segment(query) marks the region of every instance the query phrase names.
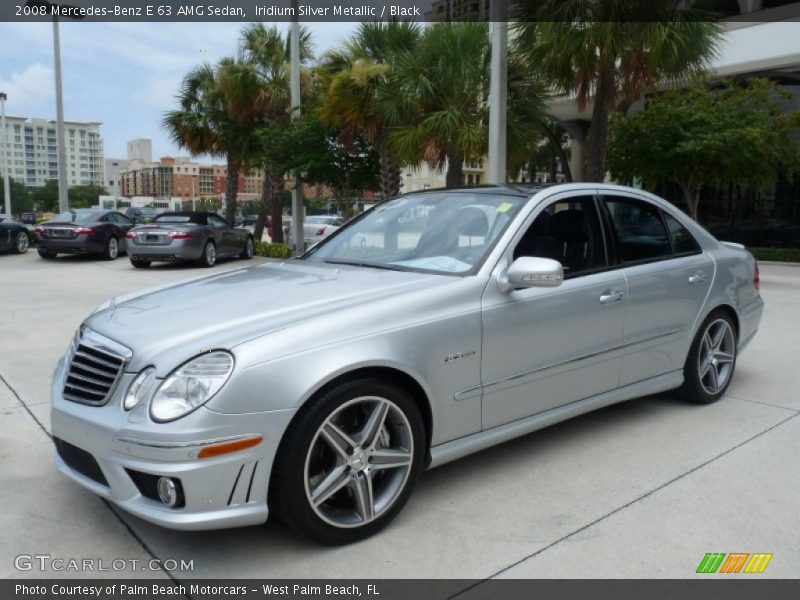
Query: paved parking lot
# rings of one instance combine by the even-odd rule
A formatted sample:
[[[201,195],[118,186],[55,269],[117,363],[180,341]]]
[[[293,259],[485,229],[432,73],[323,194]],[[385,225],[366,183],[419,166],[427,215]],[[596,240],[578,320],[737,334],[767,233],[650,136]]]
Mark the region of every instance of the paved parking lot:
[[[361,577],[366,578],[611,577],[616,578],[691,577],[706,552],[774,552],[774,557],[762,577],[800,577],[800,417],[797,346],[800,335],[800,267],[761,265],[762,290],[767,306],[759,335],[741,358],[728,396],[712,406],[692,406],[667,396],[648,397],[598,411],[425,473],[411,501],[393,524],[377,537],[343,548],[321,548],[276,524],[215,532],[176,532],[155,527],[116,510],[55,472],[49,436],[49,387],[51,371],[80,321],[109,295],[207,273],[198,269],[166,265],[135,271],[124,258],[110,263],[72,256],[44,262],[32,250],[25,256],[0,255],[0,502],[5,509],[0,514],[0,577],[41,576],[38,566],[20,573],[13,564],[19,554],[48,554],[55,558],[142,561],[135,567],[95,574],[101,576],[166,577],[165,572],[140,570],[149,559],[192,559],[194,571],[174,571],[173,577]],[[240,268],[244,264],[236,260],[216,265],[215,270]],[[48,576],[87,576],[83,573],[49,571]]]

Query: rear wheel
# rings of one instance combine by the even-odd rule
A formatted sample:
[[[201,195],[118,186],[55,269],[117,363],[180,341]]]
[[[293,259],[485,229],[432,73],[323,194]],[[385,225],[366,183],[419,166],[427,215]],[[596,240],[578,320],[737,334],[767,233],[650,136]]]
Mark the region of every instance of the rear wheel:
[[[252,236],[248,236],[245,242],[245,246],[240,256],[241,259],[247,259],[245,260],[251,259],[254,255],[254,241]]]
[[[14,253],[22,254],[28,251],[29,245],[29,238],[27,233],[22,231],[17,234],[14,245]]]
[[[691,402],[706,404],[717,401],[724,393],[732,380],[737,356],[737,340],[735,327],[729,315],[721,310],[715,310],[705,320],[693,342],[684,369],[684,383],[680,390],[682,396]]]
[[[115,260],[119,255],[119,242],[115,236],[110,236],[106,244],[105,248],[102,254],[102,258],[105,260]]]
[[[52,259],[56,257],[57,255],[58,254],[50,250],[41,247],[37,249],[39,256],[44,259]]]
[[[151,261],[141,259],[137,259],[131,258],[130,261],[133,267],[138,268],[146,268],[150,267],[151,263]]]
[[[368,537],[387,525],[400,511],[410,496],[422,468],[425,451],[424,426],[417,406],[405,391],[377,379],[363,379],[345,383],[334,388],[302,408],[288,429],[276,456],[271,483],[270,505],[278,516],[296,530],[323,543],[334,545],[349,543]]]
[[[203,252],[199,260],[200,266],[208,268],[213,267],[216,262],[216,248],[214,242],[209,240],[206,243],[204,247]]]

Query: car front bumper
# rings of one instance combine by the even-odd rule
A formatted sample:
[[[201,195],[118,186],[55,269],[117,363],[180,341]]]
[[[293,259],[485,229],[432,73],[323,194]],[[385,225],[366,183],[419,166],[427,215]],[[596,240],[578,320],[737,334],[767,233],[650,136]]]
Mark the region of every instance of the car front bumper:
[[[168,528],[190,530],[214,529],[263,523],[268,517],[267,492],[272,463],[282,434],[295,411],[275,411],[237,415],[221,414],[202,407],[180,419],[167,423],[157,423],[150,420],[146,401],[128,412],[122,408],[122,398],[136,374],[124,372],[109,402],[102,406],[92,406],[67,400],[62,396],[65,366],[62,358],[53,375],[51,419],[53,437],[57,440],[56,465],[60,471],[81,485],[142,519]],[[210,458],[196,458],[200,449],[211,444],[254,435],[262,436],[262,441],[254,447]],[[159,500],[152,485],[161,476],[178,480],[184,505],[171,508]]]

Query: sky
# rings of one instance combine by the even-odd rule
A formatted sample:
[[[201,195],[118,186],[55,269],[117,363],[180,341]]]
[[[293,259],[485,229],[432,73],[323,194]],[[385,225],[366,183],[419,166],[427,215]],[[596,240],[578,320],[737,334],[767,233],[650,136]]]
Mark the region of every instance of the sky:
[[[100,122],[106,158],[126,158],[126,142],[137,137],[153,139],[153,159],[167,155],[187,155],[171,143],[160,125],[164,112],[176,106],[175,96],[182,78],[192,67],[205,61],[213,63],[223,56],[234,53],[242,25],[236,23],[75,23],[61,22],[60,26],[62,69],[65,120]],[[37,117],[54,120],[56,116],[53,59],[53,29],[50,23],[0,23],[0,91],[7,92],[6,114],[10,116]],[[350,23],[309,23],[316,55],[338,45],[356,26]],[[289,24],[279,23],[278,28],[287,29]]]

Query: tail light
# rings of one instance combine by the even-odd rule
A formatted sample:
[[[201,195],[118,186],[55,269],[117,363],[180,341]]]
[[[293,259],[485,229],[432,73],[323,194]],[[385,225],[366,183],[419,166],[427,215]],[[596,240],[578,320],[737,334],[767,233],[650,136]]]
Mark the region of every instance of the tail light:
[[[136,235],[134,232],[130,231],[129,230],[126,234],[126,238],[131,240],[135,240]]]
[[[44,233],[44,227],[40,225],[35,227],[35,232],[40,234]]]
[[[759,271],[758,264],[759,263],[755,262],[755,266],[753,283],[756,290],[760,292],[760,276]]]
[[[96,233],[96,231],[90,228],[83,227],[79,227],[75,229],[75,233],[78,235],[90,235]]]
[[[191,234],[186,232],[171,231],[167,233],[167,236],[172,239],[189,239],[193,236]]]
[[[324,235],[326,228],[327,227],[320,227],[317,231],[315,235],[317,236],[321,236]]]

